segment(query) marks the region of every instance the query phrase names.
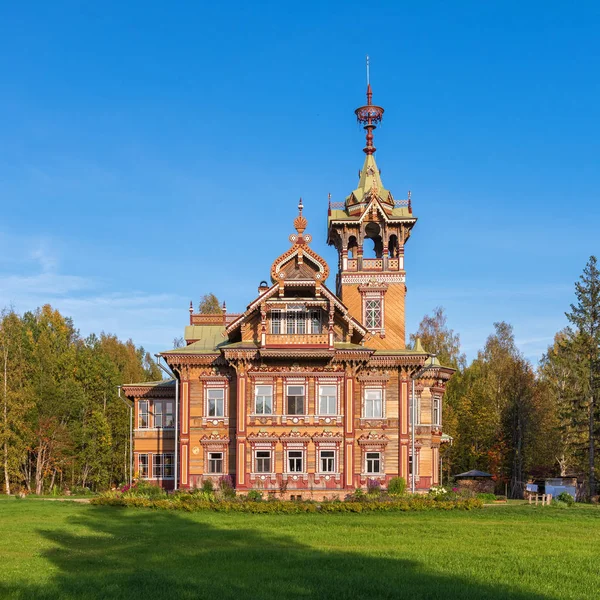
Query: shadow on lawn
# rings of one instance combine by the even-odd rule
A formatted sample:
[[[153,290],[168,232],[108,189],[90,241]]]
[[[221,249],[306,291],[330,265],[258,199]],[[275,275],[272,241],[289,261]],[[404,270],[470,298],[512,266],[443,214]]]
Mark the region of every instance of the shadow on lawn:
[[[312,549],[291,538],[249,529],[226,530],[174,513],[142,511],[136,512],[99,508],[71,520],[71,524],[90,528],[90,534],[50,531],[41,532],[54,546],[43,555],[58,570],[51,582],[42,586],[0,586],[0,598],[118,599],[145,600],[156,598],[215,599],[267,599],[288,600],[301,598],[348,599],[410,598],[416,600],[458,598],[478,599],[541,600],[543,596],[515,592],[503,587],[486,586],[463,579],[432,574],[416,562],[353,553],[329,552]]]

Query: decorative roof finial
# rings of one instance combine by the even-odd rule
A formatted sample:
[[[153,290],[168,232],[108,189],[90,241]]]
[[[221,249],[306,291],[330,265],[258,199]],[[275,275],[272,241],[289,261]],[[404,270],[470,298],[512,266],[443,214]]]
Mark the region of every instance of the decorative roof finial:
[[[296,230],[301,237],[306,228],[307,224],[307,219],[302,215],[302,211],[304,207],[301,197],[299,201],[298,208],[299,214],[294,221],[294,226]]]
[[[358,108],[355,112],[358,122],[364,125],[364,129],[367,131],[366,138],[366,145],[363,151],[368,155],[372,155],[376,150],[373,144],[373,131],[382,120],[384,110],[383,108],[372,104],[372,89],[370,83],[370,65],[369,58],[367,55],[366,60],[367,82],[367,92],[366,90],[367,101],[366,105]]]

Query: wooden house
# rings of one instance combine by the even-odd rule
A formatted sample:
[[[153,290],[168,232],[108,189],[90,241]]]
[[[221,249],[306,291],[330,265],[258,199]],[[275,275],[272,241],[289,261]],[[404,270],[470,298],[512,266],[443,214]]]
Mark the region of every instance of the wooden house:
[[[373,131],[383,115],[383,109],[372,104],[371,86],[367,87],[367,104],[355,112],[367,133],[366,156],[356,189],[341,203],[328,203],[328,243],[337,249],[339,258],[333,290],[326,283],[331,272],[327,262],[311,248],[301,200],[288,247],[271,265],[270,282],[261,282],[257,295],[242,314],[198,314],[190,307],[189,325],[185,329],[185,347],[160,353],[175,375],[173,381],[123,386],[124,392],[134,403],[134,472],[165,487],[191,488],[229,476],[239,494],[256,489],[287,497],[331,497],[366,487],[369,478],[383,484],[400,475],[421,491],[438,484],[444,389],[454,370],[441,365],[419,346],[406,348],[405,315],[406,275],[404,260],[405,245],[416,222],[410,199],[396,200],[384,186],[374,157]],[[415,399],[410,401],[414,375]]]

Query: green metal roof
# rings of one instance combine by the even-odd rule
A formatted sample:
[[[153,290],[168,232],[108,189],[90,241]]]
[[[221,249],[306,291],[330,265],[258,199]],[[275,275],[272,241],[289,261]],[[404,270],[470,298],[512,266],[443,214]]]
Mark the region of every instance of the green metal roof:
[[[374,155],[367,155],[360,173],[358,186],[346,199],[346,207],[353,204],[365,202],[370,193],[374,187],[377,191],[377,195],[389,209],[391,194],[383,185],[380,173],[376,163]],[[336,209],[331,211],[328,221],[339,220],[358,221],[362,215],[350,216],[346,209]],[[388,219],[416,218],[410,213],[407,206],[400,207],[392,207],[391,214]]]
[[[359,344],[350,343],[342,342],[334,342],[334,348],[342,350],[353,350],[372,351],[373,349],[364,346]]]
[[[175,379],[169,379],[167,380],[163,380],[150,382],[146,382],[132,383],[123,384],[124,387],[134,386],[139,387],[150,387],[167,386],[171,386],[175,385]]]
[[[195,340],[194,343],[198,343],[204,347],[213,349],[214,348],[221,343],[227,340],[226,330],[224,325],[189,325],[185,327],[184,338],[187,340]]]
[[[165,351],[160,353],[163,355],[169,355],[192,354],[218,354],[220,345],[226,345],[227,340],[222,340],[219,345],[206,345],[204,341],[201,340],[180,348]]]

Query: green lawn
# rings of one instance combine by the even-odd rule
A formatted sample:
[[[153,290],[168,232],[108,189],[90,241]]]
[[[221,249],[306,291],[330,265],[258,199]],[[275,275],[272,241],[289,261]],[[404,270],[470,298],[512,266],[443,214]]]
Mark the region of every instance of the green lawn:
[[[141,599],[165,598],[256,599],[440,598],[539,600],[543,598],[594,598],[600,592],[600,509],[591,507],[563,509],[522,506],[498,506],[470,512],[382,514],[266,515],[205,513],[190,514],[91,506],[85,504],[0,498],[0,599],[42,598]]]

